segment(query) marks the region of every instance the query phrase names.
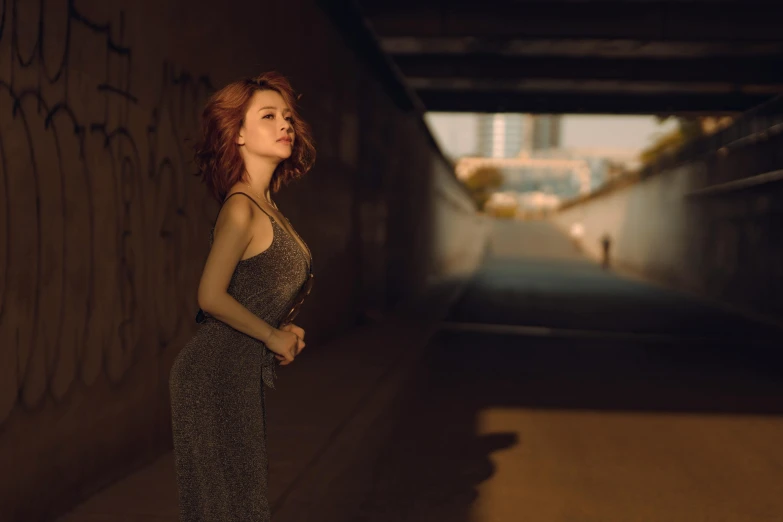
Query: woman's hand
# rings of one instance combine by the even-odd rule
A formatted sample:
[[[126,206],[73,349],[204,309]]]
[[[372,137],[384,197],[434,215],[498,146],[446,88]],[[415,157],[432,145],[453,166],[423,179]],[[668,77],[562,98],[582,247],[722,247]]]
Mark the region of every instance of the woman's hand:
[[[293,361],[298,352],[298,345],[303,342],[292,332],[280,329],[274,329],[265,343],[268,349],[275,353],[275,357],[284,365],[289,364]]]
[[[290,323],[280,327],[280,331],[293,333],[297,339],[297,344],[294,356],[299,355],[305,346],[304,338],[305,336],[305,331],[300,327],[292,323]],[[282,366],[290,364],[294,360],[288,361],[280,355],[274,356],[280,361],[280,365]]]

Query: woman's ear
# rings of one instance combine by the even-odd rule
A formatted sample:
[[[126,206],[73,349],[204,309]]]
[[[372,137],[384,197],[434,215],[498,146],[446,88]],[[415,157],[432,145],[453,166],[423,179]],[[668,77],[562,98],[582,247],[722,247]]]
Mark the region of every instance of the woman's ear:
[[[244,134],[243,129],[244,131],[244,127],[241,127],[238,134],[236,142],[237,145],[242,146],[245,144]]]

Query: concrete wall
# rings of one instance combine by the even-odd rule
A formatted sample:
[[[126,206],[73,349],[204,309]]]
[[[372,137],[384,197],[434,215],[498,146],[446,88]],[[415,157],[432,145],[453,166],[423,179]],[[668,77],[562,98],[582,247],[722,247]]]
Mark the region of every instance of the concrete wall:
[[[13,0],[0,4],[0,450],[0,520],[41,521],[171,447],[167,379],[172,360],[193,331],[197,283],[207,251],[207,232],[217,210],[192,172],[189,149],[203,103],[212,89],[238,77],[276,68],[288,76],[303,95],[302,114],[313,124],[319,155],[315,170],[279,197],[281,206],[315,253],[316,286],[301,318],[313,341],[334,336],[353,325],[362,308],[382,309],[416,295],[430,281],[469,270],[479,261],[484,228],[415,114],[401,112],[357,60],[321,12],[307,1],[201,3],[189,1]]]
[[[581,222],[586,229],[582,247],[591,255],[600,259],[600,239],[606,233],[612,238],[611,255],[613,262],[662,282],[727,304],[756,316],[780,322],[783,318],[783,250],[783,186],[780,179],[742,188],[738,181],[783,168],[783,135],[762,135],[758,138],[690,162],[651,176],[636,184],[587,199],[560,212],[553,219],[566,233],[574,222]]]

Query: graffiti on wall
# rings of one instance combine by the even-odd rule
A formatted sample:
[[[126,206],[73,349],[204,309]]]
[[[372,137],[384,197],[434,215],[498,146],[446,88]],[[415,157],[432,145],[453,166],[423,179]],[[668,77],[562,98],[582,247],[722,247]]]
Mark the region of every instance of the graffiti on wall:
[[[123,13],[110,13],[107,20],[97,20],[78,10],[73,0],[0,0],[0,423],[17,407],[36,408],[49,396],[60,402],[78,380],[89,386],[102,376],[117,384],[135,361],[159,354],[192,325],[186,323],[193,311],[193,294],[200,267],[191,261],[204,255],[203,230],[209,208],[189,160],[188,136],[196,129],[199,112],[212,89],[208,77],[189,74],[164,61],[152,69],[160,75],[159,84],[148,75],[134,75],[134,51],[128,41]],[[137,89],[157,93],[154,99],[140,99]]]

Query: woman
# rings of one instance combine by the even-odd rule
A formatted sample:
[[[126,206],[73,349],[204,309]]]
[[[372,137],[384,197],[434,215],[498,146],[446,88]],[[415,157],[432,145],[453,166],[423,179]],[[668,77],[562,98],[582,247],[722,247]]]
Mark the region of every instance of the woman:
[[[196,163],[211,194],[222,204],[210,236],[211,247],[198,288],[200,328],[175,359],[170,375],[173,438],[181,521],[269,521],[271,516],[267,493],[268,462],[267,458],[264,384],[273,387],[275,364],[290,365],[305,347],[305,331],[292,322],[312,284],[312,258],[307,247],[275,205],[271,197],[284,183],[301,176],[313,166],[315,153],[308,126],[297,117],[294,94],[287,80],[274,72],[253,79],[234,82],[212,95],[203,113],[202,138],[196,148]]]

